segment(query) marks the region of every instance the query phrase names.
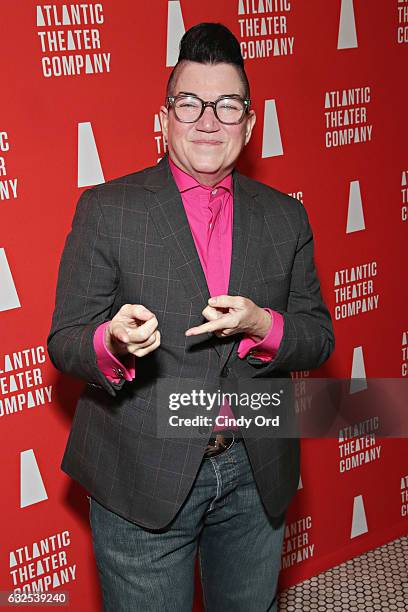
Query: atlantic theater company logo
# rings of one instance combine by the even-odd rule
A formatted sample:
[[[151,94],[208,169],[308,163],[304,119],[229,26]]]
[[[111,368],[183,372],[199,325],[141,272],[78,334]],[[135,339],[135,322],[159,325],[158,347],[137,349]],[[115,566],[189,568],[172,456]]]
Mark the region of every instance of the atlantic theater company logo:
[[[311,542],[312,524],[312,516],[308,515],[286,525],[282,549],[281,564],[281,569],[286,569],[310,559],[314,556],[315,548],[315,544]]]
[[[401,376],[404,377],[408,377],[408,330],[404,330],[402,334],[401,343],[401,352],[402,356],[401,371]]]
[[[408,0],[397,0],[398,21],[397,34],[397,40],[398,44],[404,44],[408,43]]]
[[[14,592],[44,592],[58,588],[76,579],[76,563],[71,563],[69,557],[71,542],[71,535],[69,530],[55,533],[41,539],[22,546],[9,552],[10,575]]]
[[[156,112],[153,119],[153,132],[154,148],[156,156],[155,162],[159,164],[159,162],[167,151],[167,145],[165,141],[163,136],[160,121],[159,116]]]
[[[241,51],[244,60],[282,56],[293,55],[294,51],[294,37],[290,32],[288,20],[292,7],[292,2],[288,0],[238,0],[238,22]]]
[[[111,52],[103,52],[101,38],[101,27],[104,23],[103,3],[58,4],[37,5],[37,16],[36,23],[42,56],[41,61],[42,73],[44,77],[54,77],[96,74],[110,72]]]
[[[407,221],[408,217],[408,171],[403,170],[401,177],[401,218],[403,222]]]
[[[20,414],[24,411],[52,403],[52,385],[46,384],[43,368],[48,360],[45,347],[40,345],[5,354],[0,356],[0,418]]]
[[[335,271],[334,278],[334,289],[335,303],[334,316],[335,320],[345,319],[354,316],[360,315],[369,311],[376,310],[379,305],[379,296],[375,286],[375,282],[378,272],[378,266],[376,260],[365,263],[355,265],[348,268],[340,269]]]
[[[8,200],[17,198],[17,185],[18,179],[14,177],[12,178],[7,177],[6,155],[8,155],[10,148],[10,139],[8,133],[5,131],[0,131],[0,201]]]
[[[347,89],[330,91],[326,91],[324,103],[325,133],[325,144],[326,148],[332,148],[359,143],[370,142],[372,138],[373,125],[369,123],[368,108],[371,101],[371,89],[369,85]]]
[[[376,438],[375,431],[379,429],[379,416],[374,416],[362,422],[352,424],[339,431],[338,439],[339,457],[339,473],[345,473],[380,459],[381,451],[382,447]]]

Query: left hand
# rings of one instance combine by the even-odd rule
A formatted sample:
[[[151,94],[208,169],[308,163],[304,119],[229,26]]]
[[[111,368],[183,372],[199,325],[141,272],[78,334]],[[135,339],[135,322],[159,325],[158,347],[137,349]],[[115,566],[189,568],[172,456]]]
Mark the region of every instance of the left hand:
[[[202,312],[203,316],[209,321],[197,327],[193,327],[185,331],[185,336],[193,336],[208,332],[214,332],[217,337],[226,337],[234,334],[245,333],[256,342],[261,341],[268,333],[271,323],[271,318],[268,312],[258,306],[250,299],[240,296],[221,295],[209,299],[208,304]]]

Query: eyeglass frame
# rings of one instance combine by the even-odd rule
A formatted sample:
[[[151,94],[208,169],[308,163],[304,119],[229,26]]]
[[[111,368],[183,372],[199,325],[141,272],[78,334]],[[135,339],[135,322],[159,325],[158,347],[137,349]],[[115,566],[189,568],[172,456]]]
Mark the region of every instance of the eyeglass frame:
[[[176,96],[166,96],[166,108],[173,107],[176,120],[182,123],[189,123],[187,124],[196,123],[204,115],[205,108],[209,106],[213,108],[214,115],[218,121],[224,125],[239,125],[244,119],[245,115],[249,112],[251,100],[248,98],[243,98],[237,94],[225,95],[220,96],[214,101],[205,101],[193,94],[180,94]],[[225,122],[219,119],[216,110],[216,104],[223,99],[229,99],[231,98],[240,100],[244,105],[244,111],[240,120],[233,122]],[[197,119],[193,121],[183,121],[179,119],[173,105],[176,100],[182,98],[190,98],[195,98],[201,102],[202,106],[201,111]]]

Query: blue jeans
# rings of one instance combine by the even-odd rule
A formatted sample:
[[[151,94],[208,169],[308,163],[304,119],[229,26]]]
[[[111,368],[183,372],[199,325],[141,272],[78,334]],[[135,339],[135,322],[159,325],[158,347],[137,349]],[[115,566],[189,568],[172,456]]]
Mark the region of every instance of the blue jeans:
[[[101,583],[105,612],[191,612],[193,606],[195,558],[198,546],[200,573],[206,612],[264,612],[277,610],[276,593],[284,529],[284,517],[274,527],[267,516],[258,493],[244,442],[240,439],[221,455],[203,460],[193,486],[177,515],[165,530],[152,530],[140,527],[108,510],[94,499],[90,498],[90,518],[95,556]]]

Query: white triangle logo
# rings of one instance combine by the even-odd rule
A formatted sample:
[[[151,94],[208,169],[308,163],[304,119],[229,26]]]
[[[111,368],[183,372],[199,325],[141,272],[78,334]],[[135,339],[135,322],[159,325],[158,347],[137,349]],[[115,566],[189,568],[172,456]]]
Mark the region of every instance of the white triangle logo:
[[[407,184],[406,172],[404,170],[402,173],[402,177],[401,184],[402,186],[406,186]]]
[[[350,384],[350,388],[349,392],[352,394],[367,389],[367,385],[365,368],[362,345],[354,348],[353,355],[352,368]]]
[[[341,7],[339,28],[338,37],[338,42],[337,49],[342,49],[357,48],[358,46],[356,28],[354,11],[353,0],[341,0]]]
[[[20,507],[22,508],[48,499],[44,484],[41,475],[33,449],[24,451],[20,453]]]
[[[363,230],[365,229],[365,222],[360,189],[359,180],[350,182],[347,222],[346,233],[350,233]]]
[[[351,533],[350,537],[353,538],[368,532],[367,522],[363,499],[362,495],[354,497],[353,513],[352,522]]]
[[[85,73],[88,74],[92,74],[94,73],[94,69],[90,59],[90,56],[87,54],[85,57]]]
[[[154,116],[154,131],[155,133],[160,132],[162,131],[159,116],[157,113]]]
[[[299,490],[303,489],[303,484],[302,479],[300,474],[299,476],[299,481],[297,490]]]
[[[75,43],[72,34],[71,30],[67,30],[67,50],[75,50]]]
[[[37,5],[36,10],[36,23],[37,27],[41,27],[45,26],[45,22],[41,7]]]
[[[90,122],[78,123],[78,187],[82,187],[104,183],[105,181],[99,156],[91,124]]]
[[[67,6],[64,4],[62,7],[62,13],[63,17],[62,22],[63,25],[71,25],[71,21],[69,16]]]
[[[10,568],[13,567],[18,564],[14,552],[10,552],[9,557],[9,566]]]
[[[263,132],[262,151],[262,158],[266,158],[270,157],[283,155],[283,150],[277,113],[275,99],[271,100],[266,100],[265,99]]]
[[[53,575],[53,585],[52,583],[53,588],[55,588],[61,585],[60,581],[56,572]]]
[[[167,45],[166,66],[168,67],[176,65],[179,53],[179,46],[181,39],[185,32],[184,22],[183,19],[180,2],[179,0],[169,0],[168,5],[167,37]]]
[[[17,292],[9,266],[4,248],[0,248],[0,311],[5,311],[21,307]]]

